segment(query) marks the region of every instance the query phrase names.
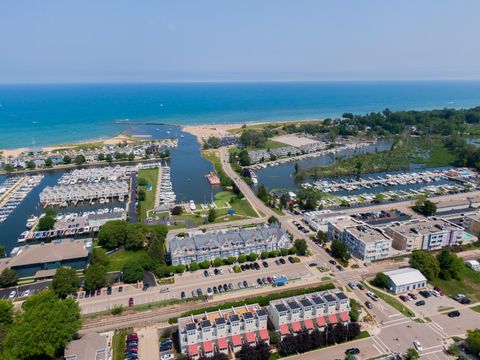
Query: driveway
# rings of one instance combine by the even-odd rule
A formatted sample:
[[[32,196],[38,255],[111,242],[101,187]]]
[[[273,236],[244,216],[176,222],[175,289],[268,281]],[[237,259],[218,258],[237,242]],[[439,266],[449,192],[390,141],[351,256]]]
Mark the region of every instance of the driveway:
[[[138,355],[140,360],[160,360],[159,352],[159,348],[158,329],[154,326],[150,327],[144,327],[136,329],[139,338],[138,349]]]

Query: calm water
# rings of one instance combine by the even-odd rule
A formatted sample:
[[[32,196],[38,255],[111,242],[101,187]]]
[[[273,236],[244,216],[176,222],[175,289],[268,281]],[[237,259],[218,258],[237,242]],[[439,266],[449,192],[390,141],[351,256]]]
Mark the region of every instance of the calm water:
[[[178,126],[162,126],[140,125],[131,130],[137,134],[151,135],[151,139],[158,139],[174,137],[179,137],[179,146],[172,150],[172,157],[170,161],[173,189],[177,195],[177,202],[183,202],[191,199],[198,203],[209,201],[216,192],[220,191],[220,187],[211,188],[204,175],[213,170],[212,164],[200,156],[200,146],[190,134],[184,133],[182,138],[182,132]],[[64,174],[63,170],[44,172],[45,176],[40,185],[35,188],[14,211],[4,223],[0,224],[0,242],[9,252],[13,247],[21,245],[17,241],[19,235],[26,230],[25,224],[28,217],[33,214],[37,215],[41,214],[42,210],[39,205],[39,195],[44,187],[56,185],[59,178]],[[59,212],[73,211],[78,212],[98,208],[84,205],[75,207],[58,209]],[[125,203],[108,204],[108,207],[125,206]],[[0,176],[0,183],[5,180],[5,176]],[[107,205],[99,205],[104,209]]]
[[[323,155],[318,157],[306,159],[257,170],[258,183],[266,186],[268,190],[283,189],[295,191],[298,189],[299,185],[295,180],[293,175],[295,168],[295,163],[298,163],[301,169],[305,169],[313,167],[331,165],[335,160],[335,158],[340,158],[351,157],[361,153],[373,153],[373,152],[389,150],[391,148],[392,142],[385,139],[373,144],[354,150],[343,150],[338,152],[335,156],[331,154]],[[301,182],[307,182],[312,181],[312,179],[306,178]]]
[[[51,85],[0,85],[0,148],[12,148],[30,146],[33,140],[37,145],[56,144],[110,136],[126,129],[128,125],[117,125],[116,121],[129,119],[127,123],[152,121],[180,125],[196,123],[225,123],[262,120],[280,120],[318,118],[340,115],[345,112],[362,113],[382,110],[387,107],[394,110],[409,109],[425,109],[449,107],[463,108],[480,105],[480,82],[329,82],[317,83],[235,83],[179,84]]]

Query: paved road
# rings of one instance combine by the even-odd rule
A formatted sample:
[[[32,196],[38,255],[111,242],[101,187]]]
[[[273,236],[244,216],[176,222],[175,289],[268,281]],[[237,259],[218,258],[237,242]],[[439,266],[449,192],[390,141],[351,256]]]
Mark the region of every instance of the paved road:
[[[7,299],[12,291],[16,292],[15,298],[14,299],[20,298],[21,296],[25,291],[30,290],[30,295],[36,292],[49,287],[52,281],[50,280],[45,280],[47,281],[42,281],[36,282],[32,284],[18,286],[7,289],[4,289],[0,290],[0,298],[3,299]]]
[[[131,175],[131,181],[130,196],[129,207],[128,212],[129,210],[129,215],[130,223],[134,223],[138,222],[139,219],[136,205],[137,199],[137,174],[138,173],[134,172]]]

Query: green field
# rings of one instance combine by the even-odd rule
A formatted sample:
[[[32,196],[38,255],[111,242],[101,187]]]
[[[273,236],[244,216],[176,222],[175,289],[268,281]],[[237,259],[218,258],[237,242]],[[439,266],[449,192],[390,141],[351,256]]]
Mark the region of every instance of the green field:
[[[108,256],[110,262],[107,268],[107,272],[116,271],[121,271],[125,263],[129,261],[136,261],[146,254],[146,250],[142,249],[142,250],[133,251],[125,250],[121,250],[113,254]]]
[[[273,149],[278,148],[291,146],[289,145],[278,141],[272,140],[266,140],[263,145],[264,146],[258,147],[247,147],[247,150],[252,150]]]
[[[139,210],[140,222],[147,218],[146,212],[153,209],[154,207],[156,190],[157,186],[158,174],[159,170],[157,167],[152,169],[144,169],[140,170],[138,174],[138,178],[144,178],[147,182],[147,184],[152,185],[152,190],[148,191],[146,190],[146,186],[139,186],[139,190],[142,189],[145,191],[146,196],[144,201],[139,202]]]
[[[473,270],[465,266],[460,277],[462,279],[460,280],[453,279],[449,280],[436,279],[430,282],[435,286],[437,286],[443,290],[448,296],[453,297],[460,293],[464,294],[472,300],[472,302],[476,302],[480,301],[480,272],[476,272]]]

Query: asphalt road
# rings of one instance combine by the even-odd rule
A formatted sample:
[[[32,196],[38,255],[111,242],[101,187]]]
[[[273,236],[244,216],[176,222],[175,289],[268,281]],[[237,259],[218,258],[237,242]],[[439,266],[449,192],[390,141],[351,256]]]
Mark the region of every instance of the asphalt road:
[[[30,290],[30,295],[36,292],[49,287],[51,283],[51,280],[45,280],[47,281],[43,281],[32,283],[33,284],[23,285],[19,286],[0,290],[0,298],[3,299],[8,299],[12,291],[15,291],[16,295],[13,299],[17,299],[21,298],[21,295],[26,292],[24,291]]]
[[[136,205],[137,199],[137,175],[135,172],[131,174],[131,181],[130,196],[129,207],[128,212],[129,210],[129,215],[130,223],[134,223],[138,222],[138,218],[139,219]]]

